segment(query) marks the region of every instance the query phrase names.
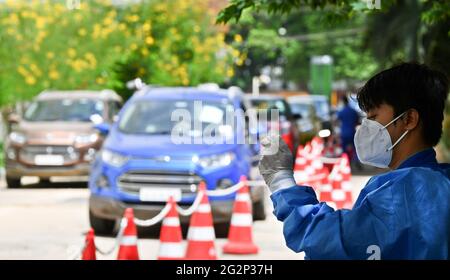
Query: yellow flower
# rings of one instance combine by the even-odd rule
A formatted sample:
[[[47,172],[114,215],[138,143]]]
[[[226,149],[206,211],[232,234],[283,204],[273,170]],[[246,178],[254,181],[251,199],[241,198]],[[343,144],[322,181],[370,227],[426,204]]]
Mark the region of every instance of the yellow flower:
[[[14,35],[16,32],[14,28],[7,28],[6,32],[7,30],[7,34],[12,35]]]
[[[231,67],[230,69],[228,69],[226,73],[227,77],[233,77],[234,75],[234,71]]]
[[[55,70],[54,69],[50,71],[49,74],[49,78],[53,80],[55,80],[59,79],[59,73]]]
[[[124,23],[120,23],[118,26],[118,28],[120,31],[124,31],[126,29],[126,25]]]
[[[238,43],[242,42],[242,36],[239,34],[235,34],[234,39],[234,41]]]
[[[27,76],[25,80],[26,83],[30,85],[34,85],[36,83],[36,79],[32,76]]]
[[[87,33],[86,29],[82,28],[78,31],[78,34],[83,37],[87,34]]]
[[[22,76],[26,76],[28,75],[28,71],[22,66],[20,66],[17,68],[18,74],[19,72]]]
[[[105,79],[101,77],[97,77],[96,79],[96,83],[101,85],[102,84],[106,83],[105,82]]]
[[[146,22],[142,27],[143,31],[147,32],[151,30],[151,26],[150,23]]]
[[[142,48],[141,52],[144,57],[148,56],[149,52],[147,48]]]
[[[137,49],[138,47],[139,46],[135,43],[134,43],[130,45],[130,49],[133,51]]]
[[[103,24],[106,26],[108,26],[112,24],[113,23],[113,19],[108,17],[107,17],[103,20]]]
[[[72,58],[76,56],[76,50],[72,48],[69,48],[67,52],[69,56],[70,57]]]
[[[47,52],[46,57],[49,59],[53,59],[55,56],[53,52]]]
[[[137,74],[142,77],[146,72],[146,70],[142,67],[140,67]]]
[[[148,36],[147,38],[146,36],[145,43],[148,45],[152,45],[154,42],[154,38],[150,36]]]
[[[36,23],[36,28],[41,29],[43,29],[44,28],[46,24],[46,20],[45,17],[38,17],[35,19]]]

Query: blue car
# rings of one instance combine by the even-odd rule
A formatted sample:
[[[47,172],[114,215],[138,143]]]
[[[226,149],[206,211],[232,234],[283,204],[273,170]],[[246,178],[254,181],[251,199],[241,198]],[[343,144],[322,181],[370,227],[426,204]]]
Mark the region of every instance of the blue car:
[[[250,141],[237,141],[241,139],[249,139],[252,135],[248,127],[248,118],[234,118],[234,125],[225,122],[227,113],[245,111],[241,92],[235,88],[225,89],[209,89],[184,87],[172,88],[155,88],[145,87],[133,95],[119,113],[118,119],[113,125],[103,124],[97,125],[97,129],[107,136],[104,143],[93,164],[89,182],[90,195],[89,204],[90,223],[96,232],[106,234],[113,232],[125,209],[129,207],[133,208],[137,218],[148,219],[160,212],[169,196],[174,196],[181,206],[188,207],[194,201],[199,183],[204,180],[208,190],[225,189],[239,182],[241,175],[245,175],[251,180],[258,176],[257,167],[259,145]],[[218,236],[225,235],[230,221],[235,193],[220,197],[210,197],[214,222]],[[250,187],[255,221],[265,219],[264,186]],[[180,217],[182,225],[188,223],[189,217]],[[226,140],[221,142],[211,142],[211,140]]]

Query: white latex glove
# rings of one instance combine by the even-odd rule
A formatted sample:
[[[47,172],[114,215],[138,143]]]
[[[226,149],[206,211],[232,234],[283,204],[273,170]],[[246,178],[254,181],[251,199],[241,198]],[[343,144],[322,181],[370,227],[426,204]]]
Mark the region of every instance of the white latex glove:
[[[270,190],[273,192],[279,189],[291,187],[296,185],[293,175],[293,156],[289,148],[279,135],[269,135],[262,139],[261,142],[262,147],[261,152],[262,157],[259,163],[259,170]]]

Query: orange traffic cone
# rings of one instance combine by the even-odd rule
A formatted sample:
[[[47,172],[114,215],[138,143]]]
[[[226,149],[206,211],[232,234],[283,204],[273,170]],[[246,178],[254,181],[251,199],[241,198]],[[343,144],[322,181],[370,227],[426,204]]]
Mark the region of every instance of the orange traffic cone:
[[[245,185],[238,190],[235,200],[228,238],[228,242],[223,247],[223,252],[229,254],[258,254],[258,247],[253,243],[252,232],[252,224],[253,222],[252,217],[251,202],[246,177],[242,176],[240,181]]]
[[[215,235],[212,218],[211,209],[208,198],[206,194],[206,187],[204,182],[199,183],[199,192],[203,193],[202,199],[198,207],[192,215],[190,221],[187,238],[188,241],[185,259],[212,260],[218,259],[217,258],[214,241],[215,239]]]
[[[182,242],[182,234],[179,217],[176,208],[176,204],[174,198],[170,195],[168,202],[170,206],[170,210],[163,220],[160,235],[160,244],[158,256],[158,260],[178,260],[183,259],[184,255],[184,250]]]
[[[81,259],[84,260],[96,260],[96,248],[94,238],[94,230],[91,228],[88,232],[86,236],[86,238],[84,250],[83,250]]]
[[[307,168],[307,160],[304,154],[305,154],[304,149],[301,145],[297,151],[294,168],[294,178],[297,184],[301,185],[306,183],[307,181],[306,166]]]
[[[134,222],[134,216],[132,207],[125,210],[124,218],[127,222],[123,235],[120,241],[120,245],[117,260],[139,260],[139,257],[137,245],[137,230],[136,226]]]

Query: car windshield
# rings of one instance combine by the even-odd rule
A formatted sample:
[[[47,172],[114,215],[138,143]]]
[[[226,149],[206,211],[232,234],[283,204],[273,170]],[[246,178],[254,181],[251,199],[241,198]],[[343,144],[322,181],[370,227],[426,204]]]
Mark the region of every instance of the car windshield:
[[[257,109],[269,110],[274,109],[278,109],[279,111],[280,116],[287,116],[288,112],[288,108],[286,106],[284,101],[275,99],[271,100],[266,100],[260,99],[262,100],[257,99],[259,100],[251,100],[252,107],[256,108]]]
[[[227,135],[231,134],[230,127],[225,124],[226,111],[232,107],[225,99],[223,102],[217,101],[172,100],[152,100],[150,101],[141,101],[132,103],[125,110],[119,122],[119,128],[123,133],[134,134],[151,134],[155,135],[170,134],[175,125],[182,125],[186,127],[184,131],[188,131],[191,136],[201,136],[205,127],[211,128],[215,131]]]
[[[62,121],[85,122],[97,121],[102,118],[104,106],[102,101],[93,99],[74,99],[68,98],[66,99],[57,99],[41,100],[34,102],[29,106],[24,115],[25,120],[33,122],[46,121]]]
[[[311,107],[309,104],[301,103],[290,103],[291,109],[294,114],[299,114],[304,118],[308,117],[310,114]]]
[[[325,100],[314,100],[315,108],[318,115],[322,116],[326,116],[330,114],[328,102]]]

